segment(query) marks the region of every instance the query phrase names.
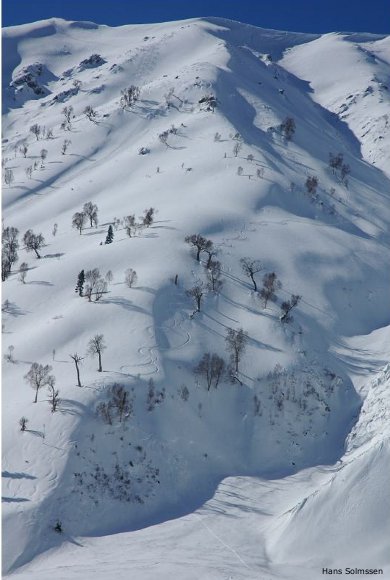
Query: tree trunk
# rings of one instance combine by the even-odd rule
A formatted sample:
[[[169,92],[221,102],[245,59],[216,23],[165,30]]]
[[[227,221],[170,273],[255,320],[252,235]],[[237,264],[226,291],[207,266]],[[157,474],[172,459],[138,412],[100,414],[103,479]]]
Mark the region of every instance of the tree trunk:
[[[250,276],[254,286],[254,290],[256,293],[257,289],[257,285],[253,274],[250,274]]]
[[[82,387],[80,380],[80,375],[79,370],[78,363],[76,360],[75,363],[77,374],[78,386],[81,387]]]
[[[99,365],[98,372],[102,372],[102,368],[101,355],[101,351],[98,351],[98,352]]]
[[[36,248],[34,248],[34,250],[38,259],[42,258],[41,257]]]
[[[196,258],[199,263],[200,260],[200,256],[201,248],[197,248],[197,254]]]
[[[37,385],[36,390],[34,403],[37,403],[37,400],[39,387]]]

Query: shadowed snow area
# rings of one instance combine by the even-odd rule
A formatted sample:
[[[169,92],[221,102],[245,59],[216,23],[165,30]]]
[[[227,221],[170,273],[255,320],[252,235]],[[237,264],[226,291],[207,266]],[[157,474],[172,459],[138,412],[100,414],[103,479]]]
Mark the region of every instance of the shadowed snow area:
[[[56,19],[3,29],[3,226],[19,228],[19,255],[3,285],[3,573],[25,580],[127,579],[238,580],[318,580],[323,568],[382,568],[390,576],[388,476],[390,310],[389,305],[390,142],[389,99],[390,46],[388,37],[347,33],[319,35],[265,30],[216,17],[150,25],[107,26]],[[238,369],[226,372],[217,380],[193,371],[206,352],[229,362],[226,338],[230,330],[248,333]],[[24,378],[34,362],[51,366],[61,401],[52,413],[47,385],[35,392]],[[98,268],[105,282],[100,298],[94,289],[90,300],[74,291],[80,272]],[[197,253],[184,238],[197,233],[211,240],[220,280],[213,292],[207,252]],[[98,220],[72,229],[72,219],[89,201],[98,206]],[[39,259],[22,241],[28,228],[45,236]],[[260,294],[265,275],[274,272],[280,282],[266,305]],[[89,340],[103,334],[102,372],[98,372],[98,358],[87,353]],[[148,208],[156,208],[152,223],[126,231],[125,215],[140,223]],[[241,267],[243,257],[261,261],[253,283]],[[133,85],[140,88],[133,101],[122,107],[123,91]],[[283,306],[294,294],[301,298],[283,322]],[[199,313],[188,290],[203,287]],[[114,396],[118,389],[128,397],[123,415]],[[80,388],[71,356],[80,355]],[[131,288],[124,278],[131,267],[138,275]],[[18,425],[21,416],[29,419],[23,432]],[[20,265],[28,262],[24,281]],[[110,225],[114,240],[106,244]]]

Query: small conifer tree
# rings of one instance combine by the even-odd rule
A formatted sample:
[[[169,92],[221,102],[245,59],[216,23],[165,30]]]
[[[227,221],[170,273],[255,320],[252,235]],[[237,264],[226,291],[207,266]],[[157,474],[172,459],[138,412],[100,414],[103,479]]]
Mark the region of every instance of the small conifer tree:
[[[76,286],[75,291],[81,297],[83,296],[83,292],[85,280],[85,276],[84,269],[79,272]]]
[[[109,244],[112,243],[114,236],[112,225],[109,225],[109,226],[105,242],[105,244]]]

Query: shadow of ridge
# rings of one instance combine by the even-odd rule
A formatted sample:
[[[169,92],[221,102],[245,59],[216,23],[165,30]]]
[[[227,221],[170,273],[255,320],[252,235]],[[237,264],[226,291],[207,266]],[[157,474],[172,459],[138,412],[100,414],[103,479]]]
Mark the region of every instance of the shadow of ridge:
[[[8,497],[2,496],[2,497],[1,501],[5,503],[16,503],[29,502],[30,500],[26,498],[18,497]]]
[[[294,454],[292,463],[290,452],[270,457],[265,449],[264,457],[260,454],[253,455],[253,445],[257,444],[258,438],[248,425],[254,417],[243,424],[238,433],[234,432],[224,441],[225,449],[222,463],[219,457],[211,455],[205,464],[198,460],[191,462],[193,451],[177,462],[176,448],[170,445],[151,427],[150,431],[137,430],[135,439],[151,440],[151,446],[146,444],[145,450],[148,454],[165,449],[164,457],[154,463],[158,467],[166,464],[176,466],[173,472],[171,468],[162,470],[163,486],[155,488],[153,497],[146,495],[142,504],[134,498],[131,503],[118,502],[115,510],[106,509],[103,521],[87,518],[88,506],[74,494],[64,495],[64,485],[58,485],[39,507],[39,525],[34,538],[29,539],[23,554],[15,559],[12,570],[26,563],[64,540],[56,534],[47,535],[48,528],[53,526],[53,513],[57,518],[57,506],[62,505],[63,512],[72,522],[72,532],[74,536],[84,535],[99,537],[142,529],[186,516],[200,509],[215,496],[221,481],[229,477],[250,477],[265,480],[283,479],[309,467],[333,466],[344,454],[344,442],[352,426],[357,421],[356,410],[350,403],[351,393],[344,389],[345,393],[341,395],[340,413],[335,412],[330,419],[329,435],[320,440],[306,440],[300,432],[299,443],[303,451],[302,455]],[[167,284],[158,291],[153,307],[154,327],[162,325],[179,311],[180,291]],[[172,358],[172,353],[161,352],[162,376],[171,377],[169,369],[183,363],[180,359]],[[80,421],[70,436],[71,441],[85,441],[89,432],[88,422]],[[252,390],[244,385],[237,388],[245,409],[252,398]],[[73,471],[73,457],[69,453],[64,469],[67,479],[64,483],[70,483]],[[182,484],[179,475],[184,466],[189,470]],[[239,439],[235,456],[231,451],[231,441],[235,442]],[[352,383],[341,369],[346,386],[352,387]],[[199,442],[196,449],[198,458],[204,450]],[[177,479],[179,484],[168,487],[168,483]],[[178,422],[175,435],[182,436]],[[286,429],[282,421],[279,429]],[[64,530],[67,525],[64,514]],[[221,437],[218,431],[214,436]],[[239,489],[245,495],[245,489]]]

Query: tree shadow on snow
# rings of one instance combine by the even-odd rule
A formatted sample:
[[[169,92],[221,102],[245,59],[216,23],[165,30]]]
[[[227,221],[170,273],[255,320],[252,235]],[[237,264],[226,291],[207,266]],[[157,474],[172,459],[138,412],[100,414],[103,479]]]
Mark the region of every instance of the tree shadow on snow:
[[[28,479],[33,480],[37,479],[36,477],[26,473],[22,472],[10,472],[6,470],[2,472],[2,477],[6,478],[15,479]]]

